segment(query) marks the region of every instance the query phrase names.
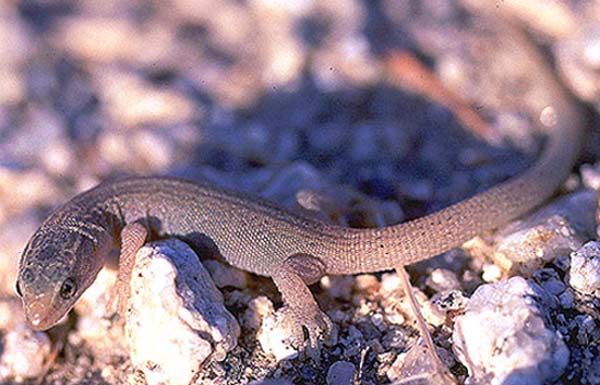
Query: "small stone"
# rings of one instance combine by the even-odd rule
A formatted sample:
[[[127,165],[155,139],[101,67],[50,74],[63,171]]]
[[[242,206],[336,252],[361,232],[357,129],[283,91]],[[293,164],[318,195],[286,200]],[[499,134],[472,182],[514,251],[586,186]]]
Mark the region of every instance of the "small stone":
[[[83,16],[65,18],[55,32],[53,37],[54,43],[67,51],[72,55],[85,60],[108,63],[123,60],[137,60],[149,63],[155,64],[162,54],[168,52],[173,43],[169,34],[159,23],[154,23],[152,29],[143,32],[127,19],[123,18],[103,16]],[[148,44],[149,40],[153,44]]]
[[[600,297],[600,242],[592,241],[587,243],[577,251],[571,253],[571,268],[569,274],[569,285],[581,293]]]
[[[554,269],[550,268],[544,268],[539,270],[534,273],[533,277],[543,288],[547,292],[552,295],[558,296],[561,293],[566,289],[566,285],[563,282],[558,274]]]
[[[350,362],[346,361],[338,361],[329,367],[327,375],[327,385],[352,385],[354,382],[354,378],[356,374],[356,370],[354,365]]]
[[[132,72],[112,69],[96,73],[101,87],[100,91],[108,113],[115,121],[126,127],[155,124],[171,124],[188,122],[197,112],[191,102],[178,92],[166,88],[156,87],[150,83],[146,82],[139,76]],[[155,142],[155,138],[138,137],[135,141],[151,140]],[[151,149],[162,155],[163,150],[155,146]]]
[[[402,292],[403,289],[400,278],[397,274],[393,273],[386,273],[382,275],[381,282],[381,292],[382,296],[391,295],[395,293]]]
[[[563,308],[568,309],[573,308],[575,298],[573,293],[572,290],[568,289],[559,295],[559,300],[560,304]]]
[[[370,318],[371,320],[371,323],[381,331],[384,331],[387,327],[384,322],[384,318],[382,314],[378,313],[374,313]]]
[[[576,337],[579,344],[583,346],[590,344],[592,341],[596,340],[598,336],[597,328],[594,319],[589,315],[577,315],[575,318],[575,322],[577,333]]]
[[[12,212],[20,212],[35,206],[51,205],[56,204],[59,193],[55,182],[39,169],[34,169],[25,171],[8,169],[0,165],[0,201],[5,202],[10,202],[10,208]]]
[[[440,292],[450,290],[458,290],[461,286],[459,281],[455,273],[447,269],[439,268],[435,268],[430,274],[427,278],[426,284],[434,290]]]
[[[143,371],[148,384],[187,384],[209,356],[218,361],[223,360],[227,352],[236,346],[240,330],[237,321],[223,306],[223,297],[216,287],[192,250],[183,242],[173,239],[149,244],[138,251],[131,281],[131,296],[126,317],[126,333],[130,348],[130,355],[133,365]]]
[[[293,332],[295,326],[294,321],[289,315],[284,313],[283,308],[264,318],[261,327],[258,332],[258,340],[263,350],[268,354],[274,356],[277,362],[288,359],[296,358],[300,351],[293,346],[300,346],[301,341],[295,341],[295,336]]]
[[[248,304],[248,308],[244,314],[242,321],[246,327],[252,330],[258,330],[262,323],[265,317],[272,315],[274,312],[274,308],[273,304],[270,299],[264,296],[260,296],[251,300]]]
[[[395,273],[387,273],[382,276],[381,288],[379,295],[382,299],[382,303],[384,310],[384,316],[387,321],[391,323],[398,324],[404,323],[407,319],[412,321],[416,318],[408,299],[401,284],[401,278]],[[445,319],[445,314],[432,304],[424,293],[416,287],[412,287],[412,291],[420,309],[422,315],[427,322],[436,326],[442,325]]]
[[[455,384],[456,382],[445,367],[441,367],[433,359],[430,353],[421,341],[413,346],[405,353],[399,354],[386,373],[387,377],[394,383],[416,384],[439,385]]]
[[[600,51],[600,28],[597,23],[593,22],[587,23],[582,22],[576,32],[567,38],[559,39],[554,49],[556,56],[558,67],[567,84],[575,94],[584,100],[590,102],[598,109],[599,104],[598,91],[600,88],[600,81],[598,74]]]
[[[460,291],[456,290],[452,290],[435,294],[431,300],[432,305],[442,314],[445,314],[450,311],[454,311],[454,312],[463,310],[468,302],[468,298]]]
[[[509,382],[516,384],[541,384],[550,382],[560,376],[567,365],[569,358],[569,351],[560,336],[545,324],[548,316],[545,312],[548,307],[554,306],[552,299],[539,285],[518,276],[506,281],[480,286],[469,301],[463,315],[457,317],[454,324],[453,338],[455,342],[454,349],[458,359],[467,367],[472,381],[493,384],[505,384]]]
[[[600,192],[600,162],[593,165],[587,164],[582,165],[580,168],[581,177],[583,185],[587,188],[595,190]]]
[[[483,281],[490,283],[493,282],[498,282],[502,277],[502,271],[499,266],[496,265],[491,263],[484,263],[482,269],[482,277]]]
[[[357,290],[363,292],[373,293],[379,290],[381,285],[376,276],[371,274],[362,274],[355,276],[354,283]]]
[[[217,260],[207,260],[202,263],[210,273],[210,274],[215,284],[218,288],[233,287],[231,288],[243,289],[247,287],[247,276],[244,271],[228,266]]]

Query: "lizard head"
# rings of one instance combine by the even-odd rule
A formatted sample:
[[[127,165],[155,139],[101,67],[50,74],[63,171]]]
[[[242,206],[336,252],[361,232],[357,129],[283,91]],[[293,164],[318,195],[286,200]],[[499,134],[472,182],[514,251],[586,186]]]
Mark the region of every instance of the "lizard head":
[[[104,256],[110,251],[111,243],[106,232],[92,233],[86,230],[72,226],[62,226],[57,223],[51,226],[43,225],[37,230],[29,241],[21,257],[16,285],[17,294],[22,298],[26,318],[31,327],[36,330],[45,330],[55,325],[74,305],[81,295],[91,284],[102,267],[104,262]]]

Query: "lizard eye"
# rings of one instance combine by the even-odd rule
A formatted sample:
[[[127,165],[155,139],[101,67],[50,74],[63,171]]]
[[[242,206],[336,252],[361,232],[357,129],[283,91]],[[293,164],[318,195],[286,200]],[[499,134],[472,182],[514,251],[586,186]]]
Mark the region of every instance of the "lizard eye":
[[[60,297],[65,300],[72,298],[75,294],[77,290],[77,285],[74,279],[72,278],[67,278],[63,283],[60,290]]]
[[[20,287],[18,279],[15,284],[15,290],[18,296],[21,297],[22,297],[22,293]]]

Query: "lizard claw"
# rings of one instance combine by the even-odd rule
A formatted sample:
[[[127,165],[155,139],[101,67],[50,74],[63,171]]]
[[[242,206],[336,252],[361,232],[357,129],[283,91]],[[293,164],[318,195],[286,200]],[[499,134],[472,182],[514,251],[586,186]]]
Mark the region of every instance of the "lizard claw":
[[[331,321],[327,315],[318,308],[314,308],[308,312],[305,308],[299,310],[289,306],[285,306],[280,310],[284,317],[292,321],[291,325],[292,329],[292,340],[300,346],[305,345],[305,350],[309,357],[317,362],[320,360],[320,349],[323,344],[330,345],[337,343],[337,328]],[[308,339],[305,341],[304,327],[308,333]]]

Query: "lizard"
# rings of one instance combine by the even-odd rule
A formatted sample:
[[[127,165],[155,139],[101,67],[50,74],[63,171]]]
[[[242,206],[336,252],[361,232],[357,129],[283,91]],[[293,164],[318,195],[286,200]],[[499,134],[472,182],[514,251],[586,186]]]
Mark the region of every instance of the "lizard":
[[[548,132],[545,146],[536,162],[522,173],[471,197],[426,216],[387,227],[360,229],[338,226],[286,208],[251,194],[224,189],[213,185],[169,177],[135,177],[105,182],[74,197],[46,218],[27,243],[19,262],[16,290],[22,300],[27,321],[34,330],[46,330],[60,321],[94,280],[115,244],[120,245],[120,256],[117,289],[121,313],[129,294],[128,284],[137,250],[145,243],[151,233],[208,239],[226,262],[235,267],[256,274],[270,277],[281,294],[285,310],[294,319],[298,334],[304,326],[308,331],[310,346],[315,346],[322,336],[331,332],[332,322],[319,308],[308,286],[326,275],[353,274],[385,271],[426,259],[458,246],[483,232],[497,228],[526,213],[548,199],[568,175],[576,159],[582,139],[583,123],[577,108],[550,73],[541,69],[536,75],[544,86],[542,124]]]

